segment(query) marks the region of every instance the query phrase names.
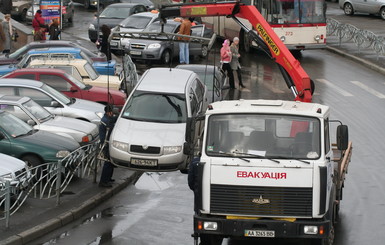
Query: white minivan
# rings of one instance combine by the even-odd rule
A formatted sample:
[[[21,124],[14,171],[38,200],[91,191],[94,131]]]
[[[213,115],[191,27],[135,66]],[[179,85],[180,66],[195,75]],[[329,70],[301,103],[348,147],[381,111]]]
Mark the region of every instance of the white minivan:
[[[186,130],[189,119],[205,112],[208,105],[207,94],[207,88],[200,80],[197,74],[191,71],[178,69],[164,68],[152,68],[145,72],[126,102],[124,108],[121,112],[111,135],[109,143],[109,148],[111,160],[116,166],[149,171],[170,171],[177,170],[186,171],[191,154],[191,142],[186,145]]]

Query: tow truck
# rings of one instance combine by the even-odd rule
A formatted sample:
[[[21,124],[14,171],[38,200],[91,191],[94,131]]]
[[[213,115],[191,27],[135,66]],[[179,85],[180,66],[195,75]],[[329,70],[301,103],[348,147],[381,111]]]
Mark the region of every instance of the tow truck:
[[[200,135],[200,161],[195,170],[198,177],[195,194],[194,237],[195,244],[209,245],[221,244],[224,238],[246,239],[271,238],[291,238],[310,239],[314,244],[333,245],[335,226],[338,220],[340,204],[346,175],[351,158],[353,146],[348,136],[348,127],[340,122],[330,119],[330,107],[312,102],[314,84],[298,62],[288,50],[255,7],[238,2],[193,3],[164,6],[160,9],[160,18],[178,17],[226,16],[235,20],[243,29],[278,65],[287,85],[294,95],[296,101],[264,100],[246,100],[222,101],[211,104],[205,114],[196,118],[187,118],[186,143],[184,147],[186,154],[194,154],[194,147],[191,142],[195,142],[196,135]],[[336,143],[331,144],[331,128],[335,123],[339,124],[336,128]],[[183,36],[178,34],[160,33],[154,35],[147,33],[148,38],[155,38],[160,35],[171,36]],[[254,29],[248,29],[238,18],[248,19]],[[131,33],[132,38],[142,35]]]

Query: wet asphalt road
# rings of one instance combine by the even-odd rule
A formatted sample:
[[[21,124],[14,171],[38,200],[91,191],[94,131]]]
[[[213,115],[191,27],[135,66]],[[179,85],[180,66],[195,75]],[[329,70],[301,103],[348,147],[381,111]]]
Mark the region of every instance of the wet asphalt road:
[[[385,181],[384,154],[385,148],[383,141],[385,137],[384,123],[385,119],[385,81],[384,76],[358,64],[322,50],[304,51],[299,59],[304,68],[316,83],[316,91],[313,101],[332,106],[332,119],[339,119],[349,126],[350,135],[354,148],[352,161],[347,177],[341,209],[341,221],[336,228],[336,245],[385,245]],[[88,244],[143,245],[194,244],[190,235],[192,231],[193,197],[187,185],[187,176],[175,171],[170,173],[152,173],[144,174],[135,185],[129,187],[76,222],[30,244],[39,244],[84,245]],[[258,51],[251,54],[244,54],[242,74],[247,88],[226,95],[228,99],[293,99],[275,65]],[[299,244],[298,241],[285,241],[268,240],[258,242],[258,244]],[[226,241],[223,244],[254,244],[256,242]],[[140,73],[149,67],[144,64],[137,64]],[[364,16],[365,20],[369,23],[373,17]],[[208,63],[214,61],[211,56]]]

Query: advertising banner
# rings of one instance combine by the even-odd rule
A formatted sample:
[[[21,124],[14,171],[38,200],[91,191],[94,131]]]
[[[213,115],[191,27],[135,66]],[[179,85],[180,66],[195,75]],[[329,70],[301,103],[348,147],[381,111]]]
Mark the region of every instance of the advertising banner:
[[[60,10],[61,4],[61,0],[41,0],[40,3],[40,9],[42,12],[42,16],[45,21],[46,24],[49,25],[51,24],[53,19],[57,18],[59,21],[60,24],[61,18]]]

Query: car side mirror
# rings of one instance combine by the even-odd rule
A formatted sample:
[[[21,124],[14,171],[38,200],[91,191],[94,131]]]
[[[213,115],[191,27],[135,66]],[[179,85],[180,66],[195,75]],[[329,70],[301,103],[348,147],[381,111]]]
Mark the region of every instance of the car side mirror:
[[[73,86],[70,88],[70,92],[74,92],[72,93],[77,92],[78,92],[77,88],[74,86]]]
[[[59,103],[56,101],[51,101],[50,106],[52,107],[56,107],[54,108],[59,107]]]
[[[31,126],[35,126],[36,125],[35,121],[34,121],[30,119],[27,121],[27,124]]]
[[[349,138],[348,135],[348,126],[346,125],[339,125],[337,128],[337,148],[340,150],[346,150],[348,147]]]

